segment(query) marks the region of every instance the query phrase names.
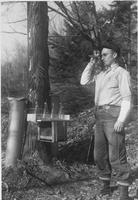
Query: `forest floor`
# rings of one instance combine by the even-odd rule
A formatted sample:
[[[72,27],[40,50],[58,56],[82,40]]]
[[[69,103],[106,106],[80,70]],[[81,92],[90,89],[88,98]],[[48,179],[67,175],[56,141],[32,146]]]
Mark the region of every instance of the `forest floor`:
[[[93,162],[93,158],[92,153],[93,145],[89,155],[89,163],[88,160],[88,151],[93,132],[94,119],[93,118],[92,110],[88,110],[85,112],[81,113],[77,116],[74,116],[68,127],[68,137],[67,142],[61,143],[59,146],[59,158],[53,158],[52,163],[45,165],[39,157],[37,152],[34,152],[28,159],[28,161],[18,161],[17,167],[5,169],[4,163],[5,159],[5,153],[7,140],[8,130],[8,114],[2,113],[1,119],[2,137],[2,200],[101,200],[118,200],[119,196],[119,192],[117,189],[112,195],[108,196],[108,195],[101,197],[99,192],[102,186],[101,182],[98,178],[96,168]],[[132,170],[133,183],[129,188],[129,196],[134,200],[138,200],[138,119],[136,116],[135,120],[128,124],[126,128],[126,145],[128,160],[131,166]]]

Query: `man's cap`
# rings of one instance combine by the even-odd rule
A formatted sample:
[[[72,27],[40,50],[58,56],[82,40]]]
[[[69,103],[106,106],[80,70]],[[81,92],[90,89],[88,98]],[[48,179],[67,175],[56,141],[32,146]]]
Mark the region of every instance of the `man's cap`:
[[[114,42],[109,40],[105,42],[101,45],[100,51],[102,51],[103,47],[104,48],[112,49],[115,53],[116,52],[119,57],[120,55],[120,49],[119,45],[118,45]]]

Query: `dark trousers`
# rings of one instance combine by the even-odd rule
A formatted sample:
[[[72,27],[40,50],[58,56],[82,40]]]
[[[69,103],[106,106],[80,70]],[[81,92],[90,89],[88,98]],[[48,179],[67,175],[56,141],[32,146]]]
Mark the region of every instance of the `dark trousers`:
[[[115,173],[115,178],[119,185],[129,185],[130,183],[130,167],[128,163],[127,162],[126,154],[125,141],[125,131],[117,132],[114,131],[114,125],[116,121],[120,111],[120,107],[111,107],[108,109],[97,109],[96,112],[96,120],[95,139],[94,154],[95,162],[99,171],[99,178],[102,180],[110,180],[113,169]]]

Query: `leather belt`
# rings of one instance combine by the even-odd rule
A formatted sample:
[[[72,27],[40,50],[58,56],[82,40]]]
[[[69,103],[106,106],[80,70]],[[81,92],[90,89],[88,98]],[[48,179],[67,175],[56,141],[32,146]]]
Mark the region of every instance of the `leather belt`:
[[[112,107],[116,108],[114,107],[121,107],[116,105],[111,105],[105,104],[107,105],[97,106],[96,107],[97,111],[98,109],[101,110],[99,109],[107,110]]]

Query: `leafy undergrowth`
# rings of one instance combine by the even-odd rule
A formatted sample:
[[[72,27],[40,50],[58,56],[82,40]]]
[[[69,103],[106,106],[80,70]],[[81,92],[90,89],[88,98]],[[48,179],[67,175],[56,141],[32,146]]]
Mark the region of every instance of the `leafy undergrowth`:
[[[39,156],[38,152],[36,151],[26,160],[18,161],[16,168],[8,168],[6,170],[3,164],[2,179],[2,199],[5,200],[63,200],[108,200],[118,200],[119,196],[119,191],[117,190],[110,196],[105,196],[101,197],[99,192],[102,186],[102,184],[98,179],[95,165],[93,164],[92,151],[93,147],[90,152],[88,150],[93,134],[94,119],[93,114],[93,110],[88,110],[82,113],[78,116],[73,116],[73,121],[69,124],[68,131],[68,138],[67,142],[61,143],[59,145],[59,155],[58,159],[54,158],[50,164],[45,165]],[[126,128],[126,143],[128,159],[132,169],[133,184],[129,188],[129,194],[134,200],[138,199],[138,136],[137,132],[138,126],[138,118],[137,120],[130,122]],[[8,115],[2,115],[2,160],[4,164],[7,135],[8,129]],[[88,152],[89,152],[89,160],[88,159]]]

